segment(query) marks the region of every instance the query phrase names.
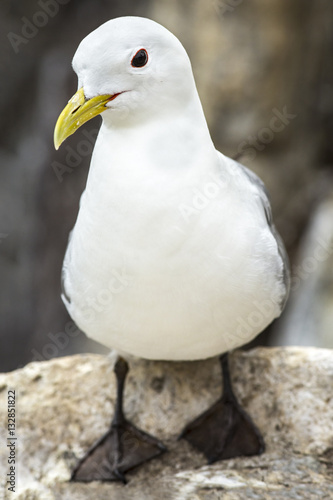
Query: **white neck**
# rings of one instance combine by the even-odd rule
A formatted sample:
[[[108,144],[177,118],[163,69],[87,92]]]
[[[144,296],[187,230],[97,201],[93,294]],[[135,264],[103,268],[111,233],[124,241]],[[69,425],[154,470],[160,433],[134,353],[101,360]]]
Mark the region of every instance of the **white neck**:
[[[171,174],[176,176],[185,170],[192,170],[204,168],[209,162],[208,157],[217,154],[212,142],[199,98],[196,92],[185,108],[174,110],[171,114],[167,108],[162,115],[154,115],[140,124],[134,123],[129,119],[116,124],[112,122],[113,109],[104,113],[102,126],[97,140],[98,145],[95,149],[92,160],[89,181],[95,171],[99,178],[109,179],[115,176],[133,176],[138,179],[156,175],[167,176]]]

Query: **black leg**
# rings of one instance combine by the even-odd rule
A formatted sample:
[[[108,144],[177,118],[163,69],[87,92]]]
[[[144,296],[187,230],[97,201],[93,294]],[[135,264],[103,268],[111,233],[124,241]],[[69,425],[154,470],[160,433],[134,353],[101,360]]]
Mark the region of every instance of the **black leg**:
[[[140,430],[130,423],[125,417],[123,411],[123,395],[126,376],[128,372],[128,364],[124,359],[119,357],[115,365],[114,371],[117,379],[117,397],[114,417],[109,431],[97,441],[78,464],[72,474],[71,481],[77,481],[88,482],[93,480],[108,481],[119,481],[126,482],[124,473],[133,468],[163,453],[166,449],[162,443],[152,436]]]
[[[184,438],[192,444],[195,448],[204,453],[210,464],[219,460],[240,456],[248,456],[261,454],[265,448],[263,439],[259,431],[249,416],[243,409],[238,402],[233,392],[230,378],[228,362],[228,354],[223,354],[220,359],[223,377],[223,390],[222,397],[210,408],[185,427],[180,438]]]

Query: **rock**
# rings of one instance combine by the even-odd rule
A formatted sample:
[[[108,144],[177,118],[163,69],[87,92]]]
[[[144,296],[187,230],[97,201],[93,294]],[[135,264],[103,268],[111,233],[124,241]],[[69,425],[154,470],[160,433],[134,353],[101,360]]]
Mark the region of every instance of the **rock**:
[[[8,448],[2,445],[0,449],[1,478],[0,497],[5,499],[34,500],[134,499],[213,500],[221,498],[231,500],[248,498],[263,499],[287,498],[320,499],[333,498],[333,401],[331,388],[333,384],[333,354],[330,350],[311,348],[259,348],[248,352],[236,351],[231,356],[231,371],[236,394],[263,434],[268,449],[259,457],[230,459],[207,467],[205,458],[191,448],[188,442],[176,440],[184,425],[216,400],[221,391],[220,368],[217,359],[183,363],[173,363],[132,360],[125,396],[125,409],[129,418],[137,425],[160,438],[168,445],[169,452],[158,458],[127,474],[129,482],[126,486],[116,483],[69,483],[71,470],[90,445],[107,429],[112,416],[115,398],[115,382],[110,358],[97,355],[80,355],[33,363],[12,373],[0,375],[1,443],[7,443],[7,390],[16,390],[17,476],[16,494],[7,491],[6,483]]]

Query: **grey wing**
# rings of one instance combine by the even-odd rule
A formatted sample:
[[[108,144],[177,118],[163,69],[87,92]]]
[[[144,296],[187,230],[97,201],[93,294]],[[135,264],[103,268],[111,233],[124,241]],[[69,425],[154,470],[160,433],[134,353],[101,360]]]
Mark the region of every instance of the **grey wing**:
[[[71,302],[71,300],[67,291],[66,290],[65,286],[66,268],[65,264],[66,258],[67,257],[65,257],[62,268],[61,275],[61,293],[63,300],[70,304]],[[68,242],[65,255],[66,256],[73,232],[73,230],[72,230],[69,235]]]
[[[256,174],[246,167],[241,164],[236,162],[238,166],[244,173],[249,179],[251,183],[257,187],[259,198],[261,202],[266,216],[267,222],[274,237],[275,237],[278,247],[278,251],[282,261],[283,265],[283,282],[285,286],[286,292],[283,300],[281,304],[281,311],[282,311],[287,301],[290,289],[290,267],[289,260],[283,241],[274,224],[272,214],[271,205],[269,199],[269,194],[263,182]]]

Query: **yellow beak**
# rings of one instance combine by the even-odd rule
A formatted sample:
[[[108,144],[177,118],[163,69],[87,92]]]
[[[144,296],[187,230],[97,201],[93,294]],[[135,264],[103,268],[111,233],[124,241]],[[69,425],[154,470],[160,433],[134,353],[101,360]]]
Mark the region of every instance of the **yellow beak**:
[[[63,141],[72,134],[85,123],[94,117],[106,110],[106,104],[118,95],[99,95],[88,100],[85,97],[83,88],[80,88],[70,100],[65,108],[64,108],[59,117],[56,124],[54,134],[54,144],[56,149],[58,150]]]

